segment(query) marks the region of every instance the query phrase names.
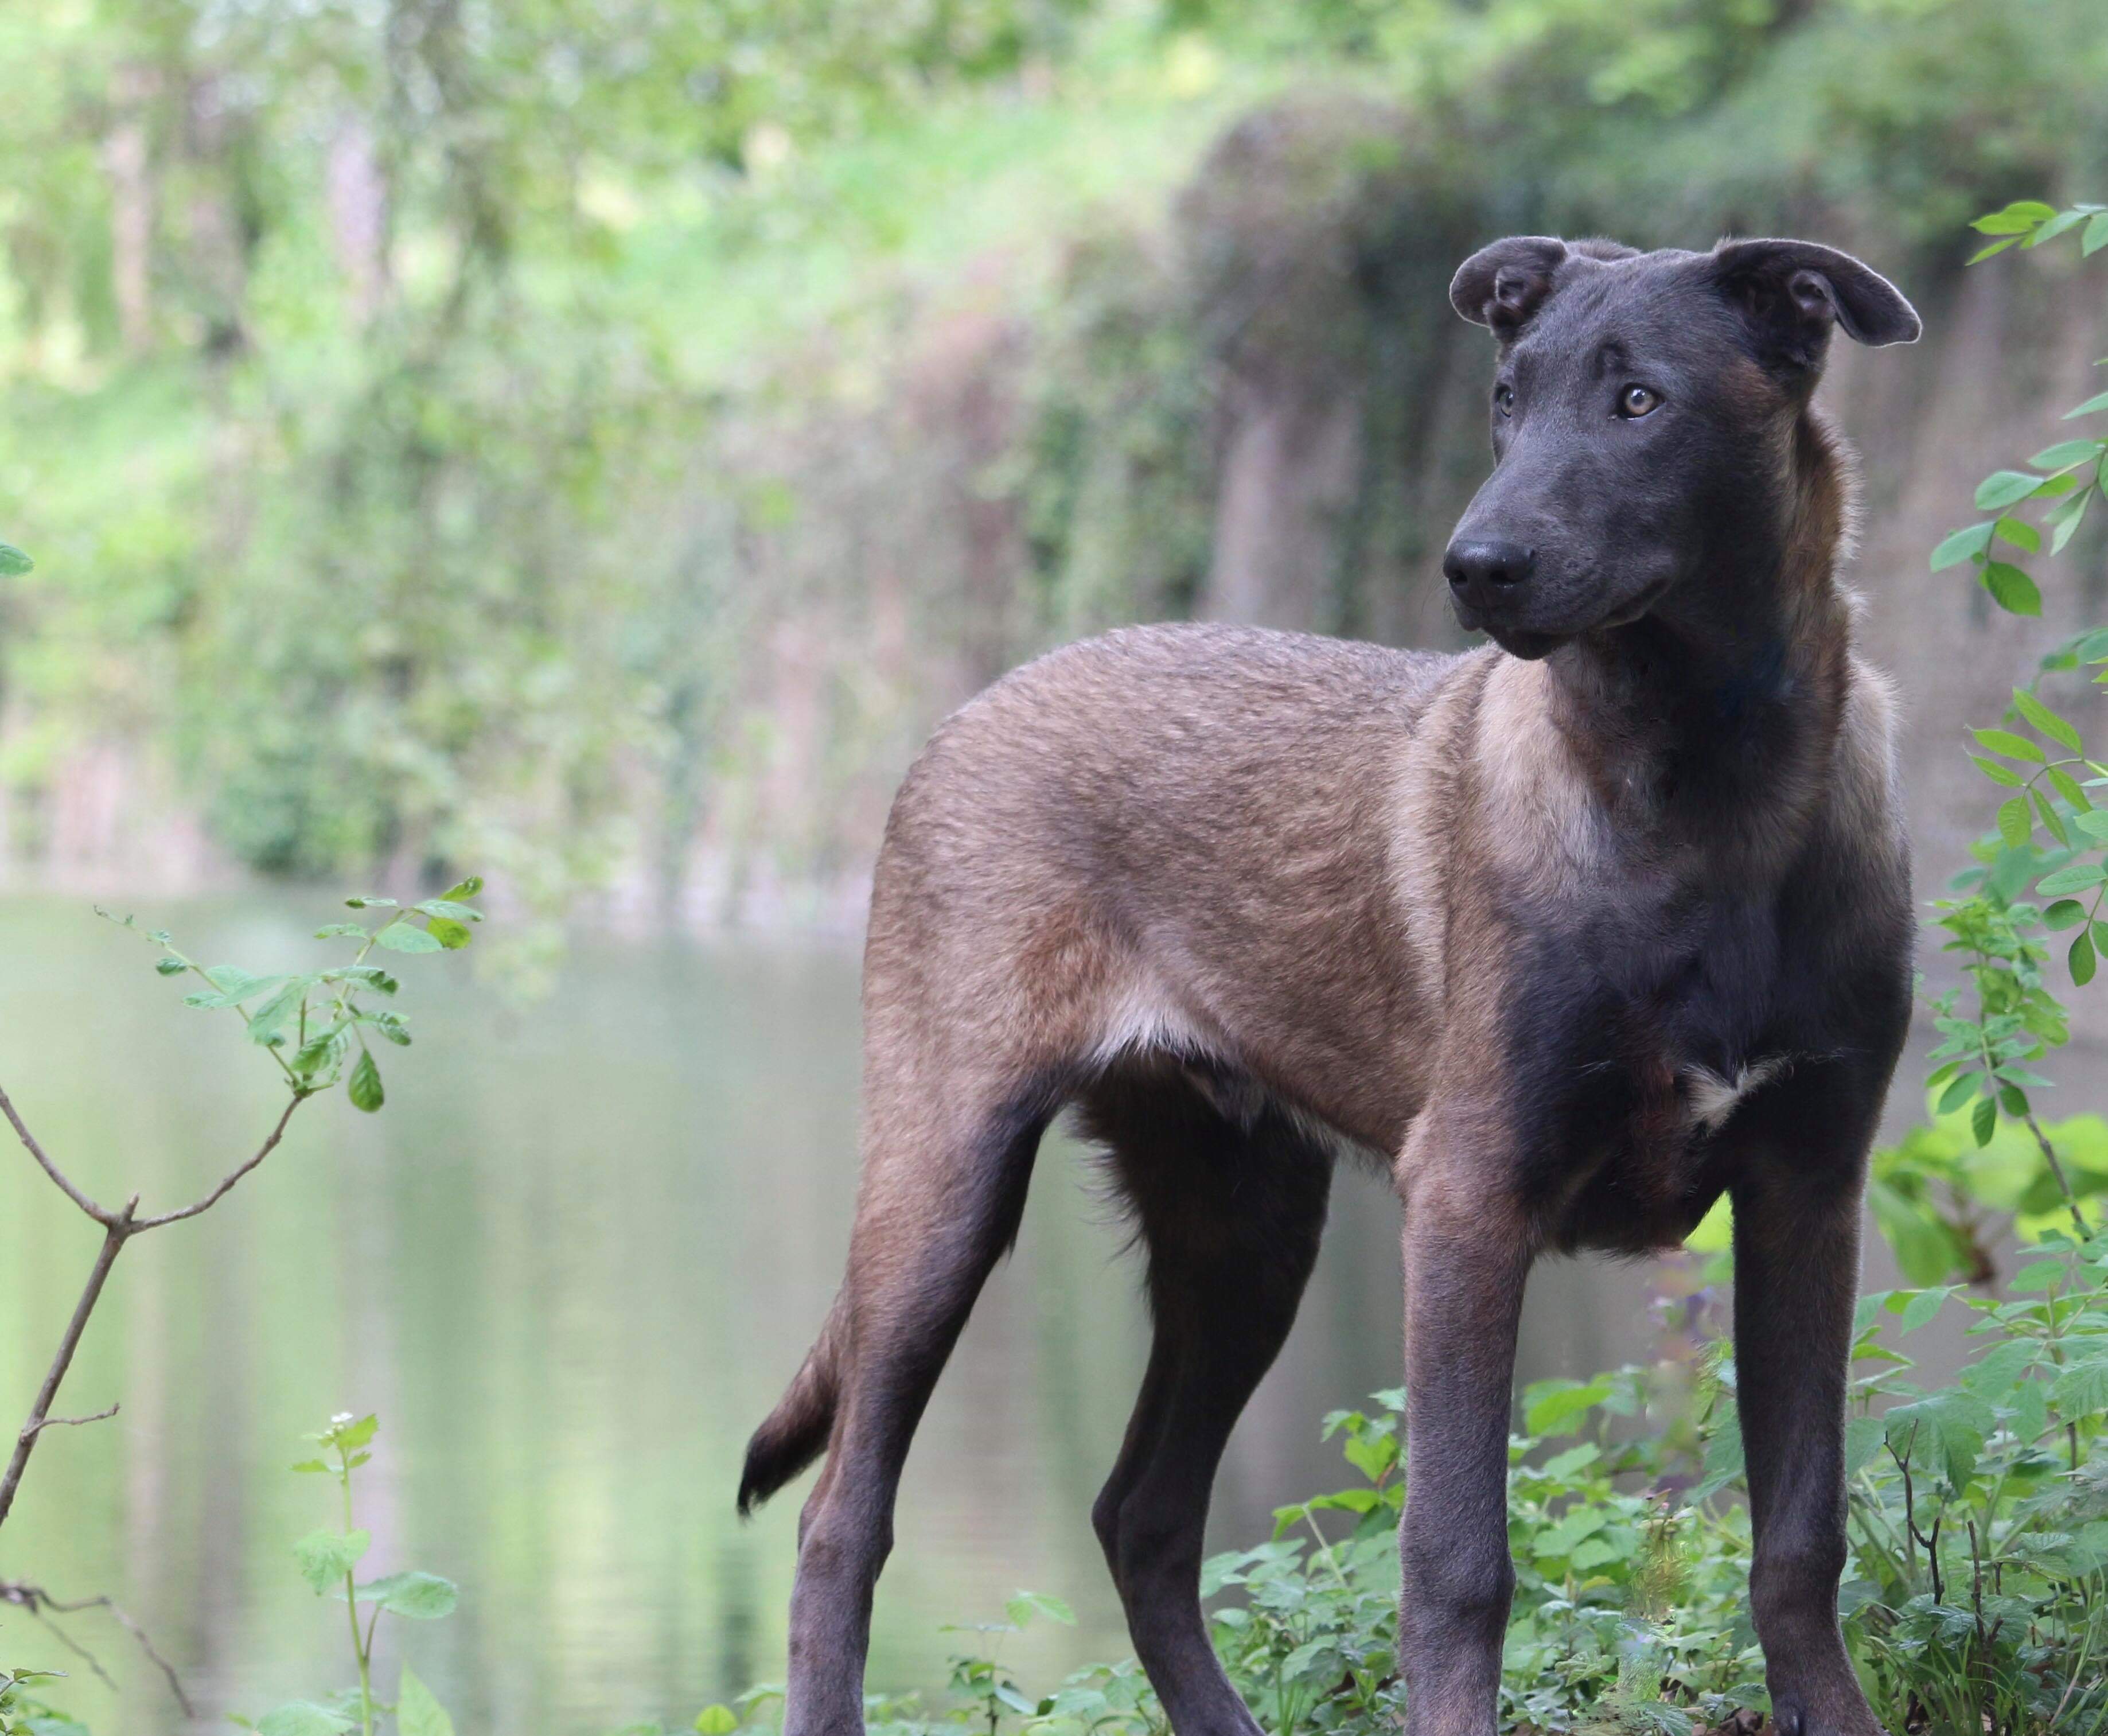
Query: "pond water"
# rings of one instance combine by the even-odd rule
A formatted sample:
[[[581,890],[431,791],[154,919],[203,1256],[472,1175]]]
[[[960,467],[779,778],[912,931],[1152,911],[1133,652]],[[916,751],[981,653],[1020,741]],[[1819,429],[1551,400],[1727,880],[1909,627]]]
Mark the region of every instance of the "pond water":
[[[64,1413],[124,1406],[116,1420],[44,1437],[0,1548],[0,1572],[69,1596],[110,1593],[146,1626],[183,1672],[207,1728],[343,1684],[342,1621],[296,1577],[291,1543],[334,1520],[331,1484],[287,1469],[333,1411],[378,1412],[382,1429],[358,1495],[374,1573],[421,1566],[461,1583],[460,1613],[385,1637],[382,1682],[407,1656],[470,1732],[592,1734],[651,1717],[683,1728],[700,1704],[781,1675],[800,1482],[745,1526],[732,1511],[742,1445],[800,1361],[839,1279],[854,1182],[858,1016],[856,956],[843,945],[592,939],[575,945],[554,998],[521,1012],[490,1012],[463,957],[405,960],[403,1000],[417,1046],[385,1055],[389,1107],[368,1118],[332,1095],[304,1108],[280,1151],[210,1216],[151,1234],[126,1251],[63,1396]],[[869,1681],[875,1689],[936,1689],[959,1642],[942,1624],[991,1620],[1020,1587],[1063,1597],[1079,1617],[1005,1643],[1028,1686],[1128,1647],[1087,1513],[1117,1448],[1146,1348],[1137,1269],[1077,1146],[1057,1136],[1043,1156],[1016,1258],[993,1279],[920,1432],[902,1490],[896,1552],[880,1586]],[[0,1080],[47,1146],[92,1193],[162,1207],[193,1197],[255,1145],[281,1102],[272,1070],[228,1017],[185,1010],[142,945],[70,900],[0,901]],[[1399,1379],[1395,1208],[1377,1182],[1343,1173],[1324,1256],[1290,1345],[1245,1417],[1226,1460],[1210,1528],[1220,1548],[1263,1536],[1273,1507],[1342,1481],[1336,1451],[1318,1441],[1322,1413]],[[75,1296],[96,1238],[11,1142],[0,1158],[0,1397],[11,1432]],[[1584,1373],[1642,1352],[1651,1336],[1645,1269],[1554,1263],[1532,1280],[1521,1374]],[[119,1683],[106,1689],[42,1628],[2,1612],[6,1661],[73,1671],[61,1701],[102,1736],[181,1730],[181,1716],[122,1634],[94,1615],[74,1621]],[[265,971],[311,955],[322,900],[146,911],[200,957]]]

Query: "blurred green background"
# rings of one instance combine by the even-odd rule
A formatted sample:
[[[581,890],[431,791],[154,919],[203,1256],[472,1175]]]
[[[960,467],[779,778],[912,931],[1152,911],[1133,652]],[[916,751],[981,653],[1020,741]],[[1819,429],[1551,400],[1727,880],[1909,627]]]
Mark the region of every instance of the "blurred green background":
[[[1956,720],[1989,721],[2047,637],[1924,562],[1984,471],[2040,444],[2034,403],[2084,396],[2108,336],[2065,258],[1963,272],[1968,218],[2013,197],[2101,197],[2108,181],[2108,42],[2096,0],[47,0],[0,11],[0,530],[38,561],[0,593],[0,1081],[96,1185],[174,1193],[252,1139],[271,1082],[227,1077],[225,1033],[195,1029],[87,902],[116,897],[254,968],[297,952],[340,880],[394,892],[481,870],[515,975],[557,992],[493,1026],[441,996],[377,1123],[318,1113],[223,1215],[142,1245],[83,1352],[78,1396],[125,1414],[39,1454],[0,1571],[130,1598],[220,1711],[311,1685],[332,1638],[285,1586],[313,1490],[279,1470],[330,1410],[383,1412],[380,1550],[462,1579],[465,1612],[417,1662],[471,1729],[588,1731],[778,1675],[795,1501],[740,1531],[728,1505],[738,1447],[809,1339],[838,1272],[852,1169],[858,908],[891,788],[933,721],[1007,666],[1115,622],[1186,615],[1457,644],[1434,560],[1483,468],[1486,342],[1444,298],[1455,263],[1499,233],[1549,231],[1700,247],[1727,232],[1806,233],[1862,253],[1918,302],[1930,335],[1912,352],[1838,355],[1827,397],[1865,454],[1864,644],[1904,685],[1912,818],[1929,881],[1944,877],[1981,822]],[[1042,1183],[1016,1275],[995,1286],[920,1445],[880,1610],[873,1685],[933,1686],[949,1646],[936,1621],[983,1618],[1020,1583],[1074,1601],[1082,1627],[1029,1635],[1049,1666],[1119,1648],[1084,1513],[1132,1395],[1142,1327],[1116,1236],[1074,1188]],[[1239,1542],[1324,1476],[1315,1418],[1392,1375],[1397,1333],[1386,1202],[1350,1188],[1318,1292],[1232,1456],[1218,1531]],[[27,1390],[87,1255],[80,1229],[25,1165],[0,1164],[0,1393]],[[1539,1282],[1527,1374],[1592,1369],[1640,1341],[1646,1282],[1565,1269]],[[2088,525],[2047,596],[2052,628],[2092,623],[2108,605],[2108,538]],[[68,1689],[100,1733],[173,1728],[135,1660],[105,1639],[128,1690]]]

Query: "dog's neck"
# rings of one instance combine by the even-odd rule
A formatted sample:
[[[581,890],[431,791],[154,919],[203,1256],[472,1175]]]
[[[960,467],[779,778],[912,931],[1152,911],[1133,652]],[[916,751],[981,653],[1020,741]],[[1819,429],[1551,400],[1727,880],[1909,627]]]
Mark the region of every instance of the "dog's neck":
[[[1849,667],[1850,608],[1835,572],[1849,533],[1851,485],[1848,459],[1836,438],[1814,413],[1804,409],[1788,430],[1780,458],[1781,493],[1764,521],[1727,529],[1704,579],[1684,585],[1637,621],[1586,635],[1552,654],[1555,716],[1606,798],[1634,816],[1691,827],[1723,839],[1757,829],[1775,835],[1814,799],[1840,728]]]

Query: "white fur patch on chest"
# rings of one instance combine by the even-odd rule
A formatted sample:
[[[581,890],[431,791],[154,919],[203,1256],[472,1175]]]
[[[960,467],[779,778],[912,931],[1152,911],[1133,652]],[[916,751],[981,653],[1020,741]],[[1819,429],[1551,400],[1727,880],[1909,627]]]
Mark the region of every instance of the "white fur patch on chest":
[[[1711,1133],[1727,1122],[1744,1098],[1786,1070],[1790,1058],[1783,1055],[1769,1057],[1740,1067],[1731,1080],[1707,1067],[1694,1064],[1683,1068],[1682,1075],[1689,1113],[1693,1124]]]

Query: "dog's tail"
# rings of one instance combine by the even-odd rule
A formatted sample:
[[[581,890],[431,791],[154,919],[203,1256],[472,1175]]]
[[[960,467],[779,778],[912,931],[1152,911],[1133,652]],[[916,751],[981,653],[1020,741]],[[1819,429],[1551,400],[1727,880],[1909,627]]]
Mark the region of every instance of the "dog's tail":
[[[833,1425],[840,1394],[839,1357],[846,1331],[847,1290],[836,1299],[818,1337],[781,1400],[750,1439],[737,1500],[738,1513],[744,1517],[810,1464],[825,1449]]]

